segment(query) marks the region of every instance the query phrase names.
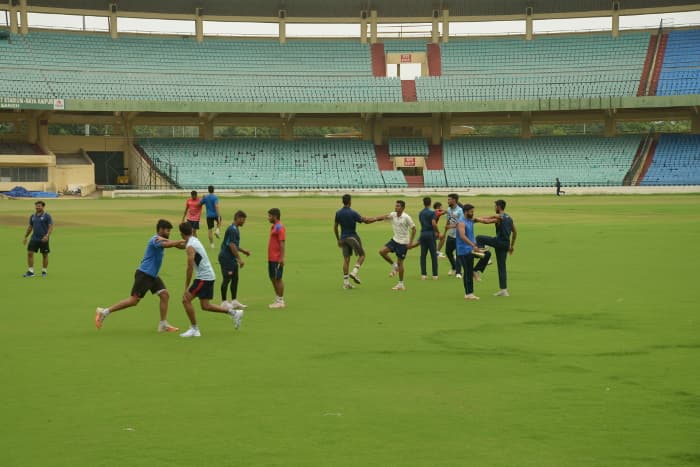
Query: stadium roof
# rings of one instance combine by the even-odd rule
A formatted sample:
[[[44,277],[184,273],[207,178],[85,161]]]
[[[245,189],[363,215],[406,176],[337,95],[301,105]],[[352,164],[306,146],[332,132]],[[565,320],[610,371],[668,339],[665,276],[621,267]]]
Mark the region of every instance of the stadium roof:
[[[451,16],[486,16],[523,15],[527,7],[532,6],[534,14],[552,14],[581,13],[589,11],[611,11],[613,0],[406,0],[204,0],[28,0],[28,5],[37,7],[84,10],[107,11],[111,3],[117,4],[119,11],[132,13],[193,14],[196,8],[202,8],[205,16],[266,17],[277,17],[279,10],[286,10],[288,17],[327,18],[359,18],[361,11],[376,10],[379,17],[413,18],[431,18],[433,10],[449,10]],[[658,10],[697,9],[698,0],[619,0],[621,10],[654,9]]]

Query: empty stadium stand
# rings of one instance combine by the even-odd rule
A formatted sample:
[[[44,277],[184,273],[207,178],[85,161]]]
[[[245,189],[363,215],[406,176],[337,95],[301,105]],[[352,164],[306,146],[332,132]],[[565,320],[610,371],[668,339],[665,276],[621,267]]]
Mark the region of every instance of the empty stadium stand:
[[[700,185],[700,135],[680,135],[668,134],[660,137],[652,162],[640,184],[644,186],[663,185]]]
[[[376,163],[374,148],[371,143],[359,140],[317,139],[289,141],[254,139],[204,141],[196,139],[145,139],[140,142],[140,146],[157,167],[176,178],[177,185],[184,188],[200,188],[212,184],[219,187],[271,189],[280,188],[303,188],[318,189],[341,188],[385,188],[385,180]]]
[[[388,188],[404,188],[408,186],[408,184],[404,175],[401,171],[395,170],[382,170],[381,174],[383,178],[385,186]]]
[[[677,95],[700,94],[700,30],[677,30],[669,32],[661,70],[655,95]]]
[[[429,148],[426,140],[417,138],[389,138],[389,156],[418,156],[427,157],[429,154]]]
[[[448,186],[486,187],[493,186],[516,187],[541,186],[551,186],[557,177],[567,186],[620,186],[631,164],[641,140],[640,136],[624,136],[613,138],[583,136],[579,137],[545,137],[529,139],[507,138],[463,138],[446,141],[443,146],[446,182]]]
[[[290,41],[285,45],[272,40],[210,39],[200,44],[191,38],[124,36],[115,41],[106,35],[33,31],[25,36],[12,34],[12,41],[0,43],[0,65],[3,69],[0,85],[0,96],[51,99],[96,99],[241,102],[306,102],[315,103],[358,102],[402,102],[400,80],[372,77],[369,45],[350,40],[322,41]]]
[[[539,37],[532,41],[525,41],[520,38],[455,39],[442,46],[441,68],[442,76],[417,78],[417,95],[419,101],[482,100],[503,100],[621,96],[635,96],[638,90],[650,39],[650,33],[624,33],[618,39],[602,34]]]

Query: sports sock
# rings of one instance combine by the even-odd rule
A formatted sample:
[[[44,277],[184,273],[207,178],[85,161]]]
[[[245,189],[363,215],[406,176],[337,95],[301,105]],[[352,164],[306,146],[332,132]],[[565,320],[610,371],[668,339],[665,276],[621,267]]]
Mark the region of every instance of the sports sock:
[[[345,274],[344,277],[344,283],[348,283],[349,281],[349,275]]]
[[[46,273],[47,272],[47,268],[42,268],[42,272]]]
[[[109,308],[105,308],[104,310],[103,308],[102,315],[106,317],[107,316],[109,315],[111,311],[110,312]]]
[[[29,272],[34,273],[34,269],[33,267],[29,267],[28,270]]]
[[[395,261],[392,265],[392,266],[394,269],[398,269],[398,265]]]

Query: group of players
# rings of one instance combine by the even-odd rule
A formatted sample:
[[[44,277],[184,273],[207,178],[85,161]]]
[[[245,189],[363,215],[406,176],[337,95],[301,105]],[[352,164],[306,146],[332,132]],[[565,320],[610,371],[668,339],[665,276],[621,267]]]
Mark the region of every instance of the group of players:
[[[360,285],[359,271],[365,259],[365,253],[357,229],[357,223],[371,223],[384,220],[392,222],[393,236],[379,252],[380,256],[391,265],[390,277],[398,276],[398,283],[391,289],[399,291],[405,290],[404,277],[404,263],[408,250],[420,246],[421,280],[427,280],[426,257],[430,254],[433,280],[438,279],[438,252],[444,243],[451,268],[448,275],[463,279],[466,300],[480,300],[474,293],[474,282],[479,281],[491,259],[491,248],[495,251],[498,269],[500,288],[494,296],[508,296],[506,263],[507,255],[513,253],[517,232],[512,218],[505,212],[506,202],[500,199],[495,202],[495,215],[483,217],[474,217],[474,205],[459,203],[459,194],[451,193],[447,197],[448,208],[443,211],[441,203],[436,202],[431,210],[431,197],[423,198],[424,209],[419,213],[420,231],[419,240],[415,242],[416,226],[411,217],[405,211],[405,201],[396,200],[394,212],[374,217],[363,217],[351,207],[352,198],[348,193],[342,197],[343,207],[336,212],[334,230],[338,246],[343,250],[343,288],[353,289],[350,279]],[[495,224],[496,237],[480,236],[475,236],[474,223]],[[444,214],[447,219],[444,232],[440,233],[438,222]],[[358,258],[351,272],[349,266],[353,252]],[[475,256],[480,259],[474,266]],[[390,253],[395,254],[395,260],[390,257]]]
[[[438,278],[438,254],[443,244],[451,268],[447,275],[462,278],[466,300],[480,300],[474,293],[474,282],[479,281],[491,258],[491,249],[495,250],[500,288],[494,295],[508,297],[506,263],[507,255],[513,253],[517,232],[512,218],[505,212],[506,202],[502,200],[495,201],[495,215],[475,218],[473,205],[460,203],[456,192],[447,196],[448,209],[444,210],[438,201],[431,207],[431,198],[423,198],[424,209],[419,213],[420,235],[416,242],[416,225],[406,212],[404,200],[396,200],[394,211],[374,217],[364,217],[351,208],[352,200],[348,193],[342,197],[343,207],[335,213],[334,233],[343,255],[343,288],[353,289],[350,279],[360,285],[359,270],[364,262],[365,254],[356,224],[391,221],[394,236],[379,251],[380,256],[391,265],[390,277],[398,276],[398,282],[392,290],[404,291],[404,261],[409,250],[420,246],[421,280],[427,280],[426,258],[430,254],[433,280]],[[180,335],[184,337],[201,337],[193,302],[198,297],[202,310],[229,315],[233,319],[235,329],[239,328],[246,306],[237,300],[239,271],[246,264],[241,255],[250,256],[250,251],[240,247],[240,229],[246,222],[247,214],[240,210],[235,213],[233,222],[225,231],[218,257],[223,278],[220,290],[223,302],[219,305],[213,304],[215,273],[206,249],[196,236],[203,207],[205,207],[210,247],[215,248],[213,236],[220,237],[221,214],[213,186],[209,186],[207,195],[199,199],[195,190],[187,201],[182,221],[178,226],[181,240],[170,240],[172,224],[163,218],[156,223],[156,234],[149,239],[144,255],[136,271],[130,296],[108,307],[95,309],[95,325],[100,330],[106,318],[113,313],[137,305],[148,291],[160,298],[160,319],[158,332],[178,332],[178,328],[170,325],[167,320],[169,293],[159,274],[166,248],[186,249],[187,259],[185,286],[182,301],[190,323],[189,329]],[[272,208],[267,212],[271,227],[268,248],[268,273],[276,298],[269,308],[285,308],[283,275],[286,235],[279,208]],[[24,244],[32,233],[28,246],[28,270],[23,277],[34,277],[33,255],[40,250],[43,255],[42,277],[47,275],[50,234],[53,229],[53,220],[45,210],[45,202],[37,201],[25,235]],[[475,236],[474,223],[495,224],[496,237]],[[447,220],[442,234],[438,224],[443,215]],[[350,261],[353,253],[358,257],[351,271]],[[480,258],[475,266],[474,258]],[[232,300],[226,300],[229,292]]]

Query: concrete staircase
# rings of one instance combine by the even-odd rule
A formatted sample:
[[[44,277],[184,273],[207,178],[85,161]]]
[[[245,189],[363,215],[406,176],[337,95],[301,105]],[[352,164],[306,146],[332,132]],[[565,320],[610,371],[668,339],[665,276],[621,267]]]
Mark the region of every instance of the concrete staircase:
[[[376,43],[371,45],[371,54],[372,68],[373,76],[378,77],[386,77],[386,58],[383,43]]]

